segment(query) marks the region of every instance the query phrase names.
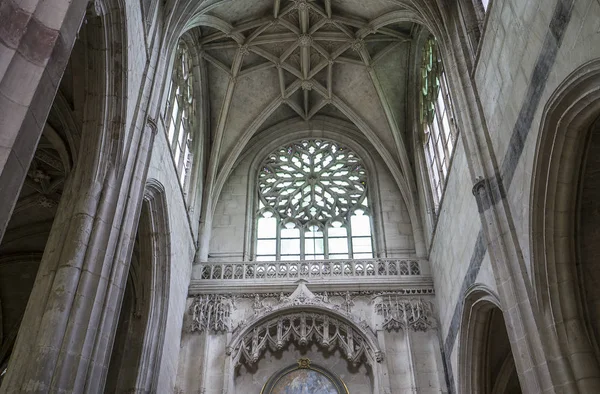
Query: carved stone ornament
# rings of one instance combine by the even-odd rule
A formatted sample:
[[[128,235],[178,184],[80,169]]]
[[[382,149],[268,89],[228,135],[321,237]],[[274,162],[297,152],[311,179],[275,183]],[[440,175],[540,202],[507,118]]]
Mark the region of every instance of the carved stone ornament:
[[[382,362],[383,354],[377,347],[375,338],[368,340],[369,336],[368,325],[351,314],[346,312],[336,305],[329,304],[329,294],[316,295],[307,288],[304,281],[300,281],[299,285],[291,295],[286,297],[282,293],[277,305],[256,315],[252,322],[245,324],[246,330],[242,329],[228,346],[227,353],[231,355],[235,365],[245,364],[255,364],[267,348],[279,350],[291,341],[303,346],[313,343],[330,350],[338,348],[349,362],[359,364],[366,358],[367,362]],[[259,296],[255,296],[254,305],[259,308],[263,305]],[[297,309],[298,306],[312,306],[313,308],[306,311]]]
[[[307,358],[300,358],[298,361],[298,367],[302,369],[305,369],[310,368],[311,361]]]
[[[354,364],[359,364],[368,348],[363,337],[347,324],[333,317],[326,314],[306,312],[298,312],[274,318],[254,327],[241,341],[238,347],[230,350],[236,365],[240,365],[242,361],[248,364],[255,364],[267,348],[279,350],[292,341],[304,347],[310,343],[316,343],[320,346],[332,350],[338,347],[346,359]]]
[[[231,310],[233,305],[233,301],[231,297],[220,295],[214,295],[202,295],[195,297],[190,309],[192,316],[191,332],[195,331],[202,332],[209,331],[217,333],[229,331],[231,327]]]
[[[411,329],[417,331],[425,331],[434,326],[432,307],[430,302],[418,299],[408,300],[392,295],[386,297],[381,301],[375,305],[376,314],[383,316],[383,328],[388,331],[401,329],[404,330]]]

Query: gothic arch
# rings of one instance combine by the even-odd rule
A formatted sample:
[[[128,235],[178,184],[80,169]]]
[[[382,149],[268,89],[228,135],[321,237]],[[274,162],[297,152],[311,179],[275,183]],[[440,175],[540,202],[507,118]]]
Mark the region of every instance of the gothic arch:
[[[350,316],[335,310],[323,304],[315,303],[304,304],[291,303],[255,317],[249,321],[233,336],[227,348],[234,364],[238,364],[242,356],[250,363],[254,363],[269,346],[282,346],[295,339],[302,345],[315,341],[325,347],[329,346],[328,340],[347,348],[342,350],[349,362],[360,364],[363,355],[368,365],[374,366],[383,361],[383,354],[373,333],[357,324]],[[296,339],[293,334],[274,338],[262,337],[262,341],[258,343],[252,343],[253,334],[262,331],[283,319],[303,318],[330,320],[345,327],[347,338],[352,338],[355,334],[362,344],[355,347],[340,343],[341,339],[334,337],[329,338],[318,332],[309,332],[306,337],[300,336]],[[247,344],[252,346],[248,349]]]
[[[458,392],[462,393],[485,394],[493,394],[514,393],[508,389],[517,384],[515,363],[506,331],[504,318],[499,299],[495,293],[484,285],[475,285],[467,293],[465,297],[460,337],[460,345],[458,349],[458,363],[459,367]],[[494,343],[500,343],[500,348],[494,348]],[[501,335],[496,335],[492,333],[494,329]]]
[[[578,256],[576,237],[578,200],[580,194],[572,192],[578,190],[590,129],[600,114],[600,59],[596,59],[579,67],[567,77],[551,96],[544,110],[536,148],[536,155],[533,169],[530,218],[531,266],[536,300],[547,332],[547,357],[556,360],[555,367],[562,372],[553,378],[562,380],[557,383],[582,392],[597,391],[600,387],[600,368],[594,349],[594,339],[590,334],[580,287],[581,279],[577,272]],[[586,364],[585,370],[579,367]]]
[[[144,220],[141,224],[145,226],[148,232],[149,244],[147,250],[152,261],[150,293],[148,297],[149,310],[146,331],[144,337],[144,345],[136,387],[145,389],[150,392],[155,392],[157,384],[167,321],[170,289],[170,258],[171,254],[170,235],[170,226],[168,217],[167,204],[164,187],[156,179],[149,179],[146,184],[142,216]]]
[[[108,374],[106,391],[118,391],[155,392],[159,375],[169,301],[170,269],[170,249],[168,216],[163,185],[151,178],[147,183],[144,193],[142,209],[125,293]]]

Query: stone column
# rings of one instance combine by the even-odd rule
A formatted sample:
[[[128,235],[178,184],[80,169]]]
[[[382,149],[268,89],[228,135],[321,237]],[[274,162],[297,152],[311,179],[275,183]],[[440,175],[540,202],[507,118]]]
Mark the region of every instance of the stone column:
[[[522,256],[515,245],[507,218],[505,194],[498,177],[489,180],[484,178],[477,181],[472,190],[476,198],[485,236],[488,243],[488,250],[493,262],[492,266],[501,301],[512,351],[519,376],[519,381],[524,392],[540,392],[549,390],[552,383],[549,374],[548,366],[543,357],[544,344],[540,335],[541,328],[536,320],[530,297],[530,284],[526,281],[527,276],[523,268]]]
[[[0,3],[0,177],[0,240],[1,240],[15,205],[42,132],[48,114],[68,60],[78,31],[84,16],[88,0],[40,0],[24,1],[6,0]]]
[[[99,164],[107,160],[102,156],[79,162],[74,175],[65,189],[15,345],[1,393],[40,392],[102,392],[130,261],[130,257],[142,203],[142,196],[149,156],[154,138],[155,127],[150,123],[143,132],[135,134],[127,156],[132,158],[126,165]],[[90,152],[84,150],[81,158],[90,157]],[[86,149],[94,150],[99,148],[93,144]],[[98,169],[92,174],[92,168]]]

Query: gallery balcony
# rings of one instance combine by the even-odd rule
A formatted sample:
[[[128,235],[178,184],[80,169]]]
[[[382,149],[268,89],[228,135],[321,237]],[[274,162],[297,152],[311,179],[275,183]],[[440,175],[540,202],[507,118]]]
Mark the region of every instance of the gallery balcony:
[[[232,262],[205,262],[194,270],[197,274],[190,287],[190,294],[211,293],[216,291],[229,293],[248,292],[252,290],[277,292],[294,290],[299,281],[304,281],[316,290],[341,291],[405,290],[412,294],[429,294],[433,286],[428,260],[412,258],[378,258],[372,259],[307,260],[293,261],[254,261]]]

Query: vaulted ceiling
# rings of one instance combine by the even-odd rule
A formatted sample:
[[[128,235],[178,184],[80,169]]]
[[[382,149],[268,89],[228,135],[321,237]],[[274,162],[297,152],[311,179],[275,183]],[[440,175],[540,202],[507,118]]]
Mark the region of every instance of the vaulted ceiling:
[[[200,41],[203,59],[231,77],[242,79],[265,69],[275,69],[275,73],[267,83],[278,88],[284,103],[300,117],[306,120],[310,119],[333,100],[335,84],[350,82],[340,80],[339,69],[345,65],[370,67],[389,52],[410,40],[411,24],[374,29],[364,17],[334,12],[330,0],[320,4],[316,1],[294,0],[283,0],[274,2],[264,15],[224,25],[226,32],[213,28],[203,28]],[[225,13],[222,20],[228,20]],[[214,17],[214,23],[220,22]],[[220,13],[215,9],[214,14]]]
[[[205,97],[209,103],[209,127],[212,143],[206,188],[215,201],[234,164],[252,140],[274,125],[293,119],[310,123],[313,128],[322,117],[345,121],[354,131],[362,133],[374,152],[379,154],[390,170],[403,193],[408,206],[414,205],[415,186],[407,151],[408,117],[416,97],[410,97],[408,86],[412,44],[418,27],[412,14],[393,0],[238,0],[203,2],[186,23],[197,44],[197,50],[205,65]]]

